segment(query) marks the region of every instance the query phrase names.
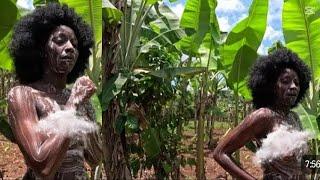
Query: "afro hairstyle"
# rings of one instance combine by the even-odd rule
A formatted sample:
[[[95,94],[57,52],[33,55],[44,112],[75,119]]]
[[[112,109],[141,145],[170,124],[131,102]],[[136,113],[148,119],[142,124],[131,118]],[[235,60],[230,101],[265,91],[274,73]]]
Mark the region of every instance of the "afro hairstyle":
[[[307,65],[299,58],[297,54],[286,48],[281,48],[276,50],[272,53],[267,56],[263,56],[259,57],[255,64],[251,69],[250,76],[248,83],[253,99],[253,104],[256,109],[263,107],[269,107],[275,104],[276,97],[277,99],[274,89],[276,83],[278,78],[285,68],[289,68],[295,71],[299,77],[300,91],[296,101],[292,107],[295,107],[301,100],[305,96],[306,91],[309,87],[309,83],[311,79],[311,74],[309,69]]]
[[[60,25],[65,25],[71,28],[74,32],[77,38],[79,55],[76,63],[74,67],[67,77],[67,83],[73,83],[78,77],[84,73],[84,71],[88,64],[88,59],[91,54],[90,48],[92,47],[94,43],[92,29],[84,21],[81,17],[74,12],[74,10],[65,5],[61,5],[57,3],[51,3],[46,6],[37,9],[31,13],[21,18],[15,25],[11,43],[9,49],[10,49],[10,53],[14,61],[15,69],[17,77],[21,84],[26,84],[34,82],[41,79],[44,71],[43,66],[45,54],[45,44],[53,30]]]

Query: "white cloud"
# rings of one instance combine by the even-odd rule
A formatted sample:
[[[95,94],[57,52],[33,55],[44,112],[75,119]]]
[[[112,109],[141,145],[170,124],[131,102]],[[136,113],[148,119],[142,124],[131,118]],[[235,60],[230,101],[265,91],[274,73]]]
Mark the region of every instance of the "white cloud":
[[[282,31],[280,30],[275,30],[272,26],[268,25],[266,29],[265,36],[264,34],[264,39],[272,41],[281,40],[282,36]]]
[[[232,18],[229,16],[223,16],[217,17],[218,19],[219,26],[221,31],[226,32],[230,32],[233,27],[239,22],[248,16],[247,15],[246,13],[242,13],[244,14],[239,14],[236,18]]]
[[[277,41],[282,41],[283,43],[283,34],[281,30],[275,30],[272,26],[268,24],[267,29],[266,27],[266,32],[265,32],[263,40],[258,50],[258,54],[263,55],[267,55],[268,51],[269,48]]]
[[[18,0],[16,3],[17,8],[19,9],[21,14],[24,15],[25,15],[33,11],[35,8],[33,4],[33,0]]]
[[[184,9],[184,4],[180,3],[176,4],[175,4],[171,6],[170,7],[175,14],[181,19]]]
[[[283,2],[282,0],[270,0],[269,5],[270,10],[273,14],[273,12],[277,12],[282,10]]]
[[[257,53],[258,51],[258,54],[263,55],[267,55],[268,51],[268,47],[264,44],[266,43],[262,43],[258,49]]]
[[[268,18],[268,23],[272,23],[276,21],[281,23],[282,13],[283,2],[278,0],[271,0],[269,5]]]
[[[228,18],[224,16],[222,17],[218,17],[219,27],[220,25],[220,30],[224,32],[228,32],[230,31],[232,26],[229,22]]]
[[[242,11],[246,10],[246,9],[243,3],[239,0],[218,0],[218,4],[216,8],[217,13],[218,12],[222,12],[237,11]]]

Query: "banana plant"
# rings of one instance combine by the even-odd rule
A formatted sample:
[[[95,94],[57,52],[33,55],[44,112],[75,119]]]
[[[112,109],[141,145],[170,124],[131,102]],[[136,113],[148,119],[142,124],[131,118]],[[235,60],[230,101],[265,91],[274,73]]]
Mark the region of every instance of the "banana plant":
[[[0,24],[0,68],[3,69],[11,71],[13,69],[11,56],[10,57],[8,48],[11,36],[12,29],[15,22],[16,22],[20,15],[18,10],[14,2],[10,0],[4,0],[0,2],[0,15],[1,19]]]
[[[290,1],[285,1],[283,9],[283,29],[286,46],[298,54],[301,59],[309,66],[312,74],[311,85],[309,94],[306,99],[307,99],[305,108],[309,111],[314,115],[319,116],[319,105],[318,107],[319,96],[320,68],[320,49],[317,47],[320,42],[320,32],[318,28],[320,24],[320,6],[318,1],[314,0],[309,0],[305,1],[299,0],[292,0]]]
[[[283,13],[283,29],[286,46],[298,54],[301,59],[310,67],[311,73],[311,81],[309,91],[306,96],[305,101],[295,111],[299,114],[303,127],[315,133],[316,136],[315,141],[313,141],[315,147],[313,153],[317,155],[319,154],[319,130],[320,124],[317,120],[320,112],[319,105],[320,61],[319,62],[320,54],[320,49],[318,48],[320,41],[320,33],[319,29],[320,23],[320,6],[319,1],[315,0],[292,0],[284,2]]]
[[[238,125],[239,111],[239,94],[243,96],[247,100],[251,98],[247,85],[246,81],[247,81],[249,69],[255,61],[258,56],[257,51],[262,41],[266,28],[267,17],[268,7],[268,1],[253,0],[249,10],[249,15],[235,26],[228,35],[224,44],[223,51],[223,58],[221,59],[222,71],[226,72],[227,76],[227,83],[230,88],[234,91],[235,101],[235,112],[234,127]],[[236,160],[239,161],[240,160],[240,156],[239,152],[236,152]]]
[[[8,72],[13,71],[13,63],[12,59],[9,54],[9,49],[8,49],[12,33],[12,29],[14,25],[15,22],[19,19],[20,15],[19,11],[15,4],[15,1],[7,0],[5,0],[0,2],[0,15],[1,19],[0,24],[0,69],[4,70]],[[1,133],[7,138],[11,141],[14,142],[14,137],[10,127],[8,123],[7,115],[4,114],[0,114],[0,133]],[[6,106],[6,102],[5,97],[0,97],[0,108],[5,110]]]
[[[251,99],[250,94],[246,85],[246,79],[248,75],[249,69],[255,61],[257,57],[257,51],[262,41],[264,33],[266,29],[267,14],[268,10],[268,1],[262,1],[254,0],[251,4],[248,17],[239,22],[231,31],[228,35],[223,49],[223,57],[221,63],[223,67],[223,70],[227,72],[228,76],[228,84],[230,88],[234,90],[236,95],[239,93],[247,99]]]
[[[175,44],[175,46],[190,57],[196,57],[200,65],[205,68],[201,82],[201,90],[199,91],[200,103],[199,111],[200,113],[198,117],[197,140],[197,154],[196,173],[197,179],[205,179],[204,164],[204,156],[203,152],[204,148],[204,116],[205,108],[203,103],[207,95],[208,88],[207,85],[208,78],[210,71],[216,68],[216,62],[218,53],[220,38],[220,32],[216,16],[214,12],[218,1],[200,0],[187,0],[180,24],[180,27],[185,30],[186,34],[182,39]]]

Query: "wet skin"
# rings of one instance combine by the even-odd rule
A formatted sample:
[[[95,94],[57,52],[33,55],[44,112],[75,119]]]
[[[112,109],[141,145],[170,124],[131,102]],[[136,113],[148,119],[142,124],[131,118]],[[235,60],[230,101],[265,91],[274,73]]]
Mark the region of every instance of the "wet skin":
[[[65,93],[67,75],[73,68],[78,58],[77,39],[72,29],[66,26],[62,25],[54,29],[46,43],[46,59],[44,59],[44,73],[42,79],[34,83],[23,86],[17,86],[11,89],[8,95],[8,105],[10,124],[18,144],[25,158],[27,165],[33,169],[38,175],[47,179],[52,179],[57,169],[60,165],[68,148],[71,139],[62,134],[53,134],[48,136],[46,133],[40,132],[35,128],[39,120],[56,111],[68,109],[77,109],[88,101],[96,89],[93,83],[89,78],[85,77],[78,78],[70,93]],[[88,163],[95,165],[100,161],[92,156],[102,154],[101,149],[98,144],[94,144],[96,152],[87,154],[92,161]],[[90,109],[85,109],[88,119],[92,118],[89,114]]]
[[[269,133],[273,131],[274,127],[282,122],[286,121],[288,115],[292,106],[295,103],[300,90],[299,79],[296,72],[291,69],[286,68],[279,76],[276,82],[275,87],[275,92],[277,96],[275,103],[269,107],[261,108],[256,110],[250,114],[244,119],[242,123],[237,126],[222,139],[214,151],[214,158],[224,169],[230,173],[233,177],[241,179],[255,179],[255,178],[235,164],[231,158],[231,154],[239,149],[243,146],[250,141],[255,139],[259,140],[265,137]]]
[[[75,64],[79,54],[77,49],[78,43],[77,39],[72,29],[66,26],[62,25],[56,28],[50,36],[46,44],[46,49],[48,61],[46,61],[45,67],[49,67],[52,72],[59,74],[66,74],[70,73],[73,68]]]

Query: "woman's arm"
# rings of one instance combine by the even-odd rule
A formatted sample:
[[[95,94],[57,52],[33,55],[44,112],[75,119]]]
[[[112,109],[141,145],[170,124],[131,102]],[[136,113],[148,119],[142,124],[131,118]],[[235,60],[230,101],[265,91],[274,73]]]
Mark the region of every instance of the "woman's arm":
[[[43,177],[49,177],[53,175],[60,164],[69,145],[70,139],[61,134],[53,134],[49,135],[49,136],[38,131],[37,126],[39,120],[37,114],[35,102],[31,93],[32,89],[28,87],[24,86],[18,86],[13,88],[12,88],[8,94],[8,106],[10,122],[11,127],[18,144],[26,160],[26,163],[38,174]]]
[[[255,111],[245,118],[245,120],[239,125],[226,135],[226,137],[222,139],[214,151],[214,158],[224,169],[230,173],[233,177],[241,179],[256,179],[234,163],[231,158],[231,154],[242,147],[248,142],[253,139],[267,133],[270,129],[271,130],[273,125],[272,120],[272,114],[270,110],[265,108],[262,108]]]
[[[66,108],[72,108],[77,109],[78,112],[88,120],[94,122],[96,121],[95,113],[93,108],[90,102],[90,98],[93,94],[95,92],[96,88],[94,84],[88,77],[84,76],[83,76],[79,78],[78,78],[75,83],[73,88],[72,89],[71,94],[69,100],[66,105]],[[85,158],[88,163],[92,168],[97,166],[102,158],[102,142],[100,136],[100,132],[96,131],[93,132],[89,134],[87,134],[85,138],[84,137],[86,147],[85,148],[84,154]]]

